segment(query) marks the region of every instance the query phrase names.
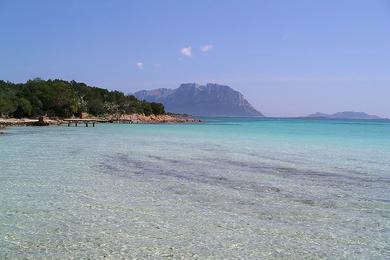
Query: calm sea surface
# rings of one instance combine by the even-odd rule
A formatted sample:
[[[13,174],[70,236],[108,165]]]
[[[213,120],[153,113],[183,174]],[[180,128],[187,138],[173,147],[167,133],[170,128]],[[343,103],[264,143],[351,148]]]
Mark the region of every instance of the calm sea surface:
[[[209,118],[202,124],[141,125],[99,124],[95,127],[18,127],[5,129],[6,134],[0,136],[0,258],[112,258],[239,258],[249,259],[270,258],[316,258],[381,259],[390,258],[390,123],[383,121],[352,121],[277,119]]]

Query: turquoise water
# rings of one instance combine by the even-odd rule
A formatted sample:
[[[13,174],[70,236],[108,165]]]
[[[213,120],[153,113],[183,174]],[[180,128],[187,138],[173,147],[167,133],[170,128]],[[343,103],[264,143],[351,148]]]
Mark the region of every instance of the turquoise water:
[[[350,121],[278,119],[207,118],[202,124],[140,125],[100,124],[95,127],[16,127],[6,129],[6,134],[0,136],[0,258],[109,258],[113,259],[128,258],[213,258],[275,259],[320,258],[377,259],[390,258],[390,123],[385,121]]]

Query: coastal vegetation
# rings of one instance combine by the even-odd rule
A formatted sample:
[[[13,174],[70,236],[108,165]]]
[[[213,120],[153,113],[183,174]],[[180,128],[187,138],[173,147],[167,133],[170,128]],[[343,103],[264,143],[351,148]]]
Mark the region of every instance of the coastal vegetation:
[[[16,118],[45,116],[56,117],[66,117],[79,116],[83,113],[87,113],[95,116],[108,115],[136,114],[153,115],[160,115],[165,114],[164,106],[160,103],[142,101],[131,95],[126,95],[119,91],[110,91],[106,89],[96,87],[92,87],[80,82],[55,79],[56,80],[44,80],[38,78],[17,84],[0,80],[0,117],[12,117]]]

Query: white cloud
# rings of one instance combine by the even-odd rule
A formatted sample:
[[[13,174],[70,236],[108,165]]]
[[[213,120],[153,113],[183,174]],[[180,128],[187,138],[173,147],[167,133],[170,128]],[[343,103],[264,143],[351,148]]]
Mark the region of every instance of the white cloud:
[[[209,44],[207,44],[201,47],[201,49],[202,52],[208,52],[212,50],[213,49],[213,45]]]
[[[144,70],[144,64],[142,62],[138,62],[136,65],[138,68],[142,70],[143,68]]]
[[[192,49],[190,45],[189,47],[185,47],[180,50],[180,52],[183,56],[187,57],[191,57],[192,55]]]

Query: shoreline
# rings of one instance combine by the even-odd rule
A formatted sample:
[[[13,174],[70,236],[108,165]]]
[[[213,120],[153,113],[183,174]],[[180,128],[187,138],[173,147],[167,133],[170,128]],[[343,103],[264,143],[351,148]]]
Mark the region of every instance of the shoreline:
[[[128,115],[121,115],[117,116],[113,115],[101,116],[98,117],[88,116],[65,118],[58,119],[60,118],[41,117],[37,119],[35,118],[0,118],[0,134],[6,127],[17,126],[59,126],[66,123],[71,122],[81,122],[114,123],[144,124],[165,124],[169,123],[173,124],[178,123],[200,123],[201,120],[193,118],[187,115],[182,116],[180,115],[152,115],[146,116],[142,114],[130,114]]]

